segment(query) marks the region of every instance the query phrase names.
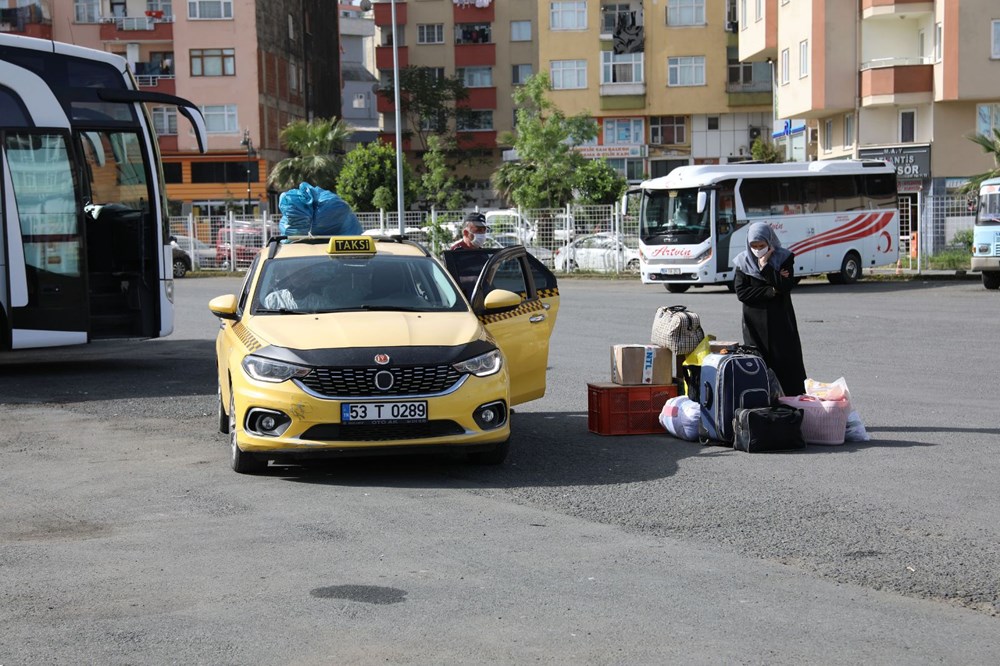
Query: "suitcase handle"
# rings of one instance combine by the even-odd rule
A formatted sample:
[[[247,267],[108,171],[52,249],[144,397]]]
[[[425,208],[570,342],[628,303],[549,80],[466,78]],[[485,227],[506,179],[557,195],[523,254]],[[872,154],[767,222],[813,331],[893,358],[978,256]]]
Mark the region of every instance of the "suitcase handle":
[[[701,395],[702,407],[711,409],[713,400],[712,387],[708,381],[703,382],[703,386]]]

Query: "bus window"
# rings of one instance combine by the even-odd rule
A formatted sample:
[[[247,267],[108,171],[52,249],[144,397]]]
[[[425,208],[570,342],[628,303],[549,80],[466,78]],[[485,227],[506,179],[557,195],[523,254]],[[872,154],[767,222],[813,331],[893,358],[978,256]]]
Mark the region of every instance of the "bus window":
[[[891,174],[868,174],[863,176],[864,190],[868,200],[868,209],[892,209],[898,207],[896,177]]]
[[[737,223],[735,201],[735,181],[730,180],[721,182],[717,191],[716,224],[717,233],[720,235],[726,235],[736,228]]]
[[[745,213],[748,218],[758,217],[770,215],[773,193],[768,180],[758,179],[743,179],[739,189]]]
[[[647,190],[643,200],[640,222],[640,236],[647,239],[669,235],[676,238],[671,242],[700,243],[710,235],[711,207],[707,205],[700,214],[697,209],[698,188],[684,188],[673,190]]]

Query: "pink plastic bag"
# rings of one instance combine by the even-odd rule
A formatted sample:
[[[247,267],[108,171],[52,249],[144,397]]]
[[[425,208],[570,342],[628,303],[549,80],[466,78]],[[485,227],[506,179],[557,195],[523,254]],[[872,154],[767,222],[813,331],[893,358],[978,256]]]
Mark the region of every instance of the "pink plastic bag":
[[[811,395],[779,397],[779,403],[803,410],[802,435],[807,444],[836,445],[844,445],[847,420],[850,409],[850,402],[846,399],[834,400],[824,400]]]

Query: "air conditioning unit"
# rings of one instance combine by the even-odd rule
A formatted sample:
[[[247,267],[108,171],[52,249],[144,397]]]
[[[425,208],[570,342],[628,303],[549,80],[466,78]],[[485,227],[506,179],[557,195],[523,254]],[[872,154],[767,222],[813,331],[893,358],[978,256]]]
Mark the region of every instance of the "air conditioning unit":
[[[761,128],[752,126],[748,128],[748,137],[751,144],[757,139],[761,137],[762,132]]]
[[[725,29],[727,32],[736,33],[738,32],[738,21],[725,21]]]

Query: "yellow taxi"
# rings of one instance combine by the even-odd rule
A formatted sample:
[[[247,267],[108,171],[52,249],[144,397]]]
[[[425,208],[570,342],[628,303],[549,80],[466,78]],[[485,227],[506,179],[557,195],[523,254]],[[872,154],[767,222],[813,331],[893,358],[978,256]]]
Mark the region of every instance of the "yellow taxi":
[[[439,261],[421,245],[401,237],[344,236],[321,238],[273,238],[252,262],[239,294],[219,296],[208,307],[222,321],[216,344],[219,430],[230,435],[232,469],[240,473],[259,473],[272,461],[339,455],[462,450],[478,463],[501,464],[508,453],[512,406],[543,396],[549,344],[558,309],[558,286],[554,275],[522,247],[447,251]]]

